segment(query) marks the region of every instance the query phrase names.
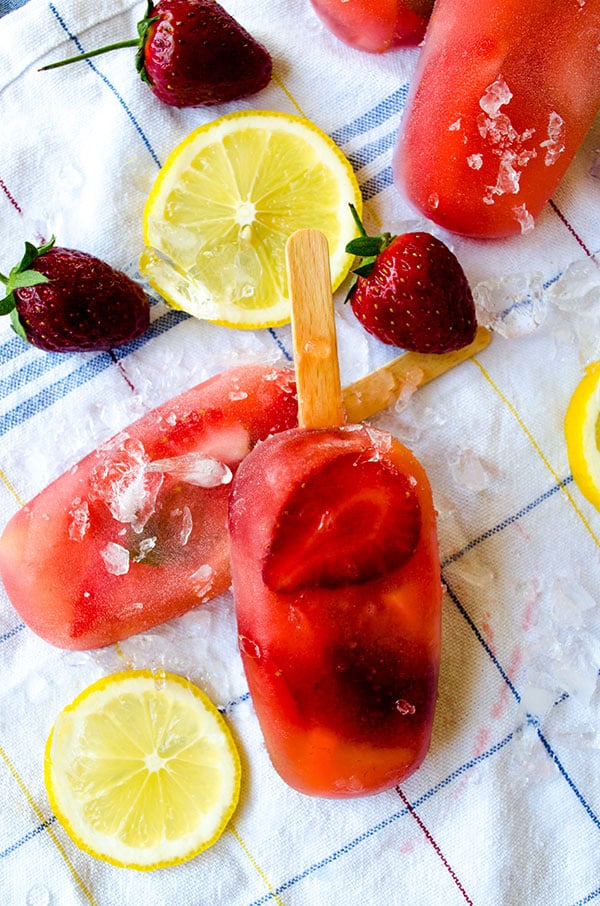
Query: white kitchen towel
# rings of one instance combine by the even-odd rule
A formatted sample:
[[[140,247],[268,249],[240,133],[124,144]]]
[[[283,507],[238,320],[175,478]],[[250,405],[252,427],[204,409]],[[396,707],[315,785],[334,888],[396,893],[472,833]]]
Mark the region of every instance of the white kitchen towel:
[[[129,0],[100,4],[67,0],[33,0],[0,20],[0,272],[19,260],[24,242],[56,234],[59,244],[89,251],[135,275],[141,244],[141,209],[161,165],[173,147],[198,125],[237,108],[273,109],[304,115],[330,135],[352,162],[363,192],[367,225],[393,230],[424,224],[454,248],[475,290],[481,319],[495,330],[491,345],[482,353],[373,419],[411,447],[428,470],[437,508],[444,585],[442,666],[432,746],[423,766],[399,788],[363,800],[333,801],[303,797],[282,783],[268,760],[238,658],[231,593],[155,630],[102,650],[73,653],[53,648],[26,628],[0,588],[0,906],[138,906],[143,902],[157,906],[327,906],[335,902],[349,906],[569,906],[600,901],[600,515],[580,494],[569,471],[563,428],[564,411],[586,364],[600,357],[600,183],[595,149],[600,148],[599,119],[533,231],[515,239],[483,243],[451,236],[416,218],[391,182],[391,156],[418,48],[372,56],[347,48],[322,28],[307,0],[228,0],[224,5],[272,54],[275,74],[268,89],[242,102],[208,110],[176,110],[162,105],[136,75],[131,49],[41,74],[40,65],[135,34],[146,4]],[[43,780],[43,747],[55,717],[87,684],[126,665],[167,669],[195,680],[222,709],[240,744],[244,770],[241,804],[217,845],[184,865],[147,874],[111,867],[79,850],[60,827],[47,801]],[[172,310],[153,294],[151,328],[144,337],[113,353],[52,355],[26,347],[5,322],[0,325],[0,525],[53,478],[145,411],[235,362],[291,362],[290,328],[245,333],[201,322]],[[336,302],[342,377],[346,383],[392,357],[396,352],[364,334],[339,291]]]

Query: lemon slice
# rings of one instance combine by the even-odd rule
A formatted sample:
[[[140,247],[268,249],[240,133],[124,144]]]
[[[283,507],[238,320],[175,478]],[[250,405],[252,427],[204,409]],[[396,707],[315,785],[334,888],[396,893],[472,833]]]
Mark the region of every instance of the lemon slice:
[[[595,507],[600,508],[600,361],[587,366],[585,375],[577,387],[570,401],[565,418],[565,433],[569,462],[574,479],[581,492]]]
[[[224,719],[202,691],[185,679],[174,674],[128,671],[106,677],[88,687],[60,714],[48,738],[45,756],[45,781],[51,807],[64,828],[79,847],[96,857],[122,867],[148,870],[184,862],[217,841],[238,803],[240,780],[240,758]]]
[[[140,259],[140,272],[168,303],[199,318],[242,329],[282,325],[291,319],[285,273],[285,241],[297,228],[321,229],[329,241],[332,289],[339,287],[354,259],[345,252],[345,246],[357,233],[349,206],[351,202],[361,213],[362,199],[352,167],[332,140],[307,119],[277,112],[246,110],[223,116],[193,131],[170,155],[160,171],[146,203],[143,216],[144,250]]]

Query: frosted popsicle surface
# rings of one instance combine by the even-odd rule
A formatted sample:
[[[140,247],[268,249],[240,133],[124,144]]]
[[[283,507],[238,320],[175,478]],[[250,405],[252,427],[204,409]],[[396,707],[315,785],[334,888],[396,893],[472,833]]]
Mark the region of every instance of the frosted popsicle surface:
[[[554,191],[581,144],[600,107],[600,0],[492,0],[483,4],[478,0],[438,0],[433,12],[402,122],[394,162],[395,183],[421,213],[445,228],[458,233],[482,238],[507,236],[527,232]]]

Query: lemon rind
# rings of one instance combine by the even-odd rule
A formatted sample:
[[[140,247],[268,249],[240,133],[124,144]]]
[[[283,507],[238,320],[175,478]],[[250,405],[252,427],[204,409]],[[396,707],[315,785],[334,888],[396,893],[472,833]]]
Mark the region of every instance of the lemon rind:
[[[587,366],[585,375],[576,388],[569,403],[564,422],[568,458],[574,481],[581,492],[596,508],[600,510],[600,457],[596,437],[596,426],[600,413],[600,362],[594,362]]]

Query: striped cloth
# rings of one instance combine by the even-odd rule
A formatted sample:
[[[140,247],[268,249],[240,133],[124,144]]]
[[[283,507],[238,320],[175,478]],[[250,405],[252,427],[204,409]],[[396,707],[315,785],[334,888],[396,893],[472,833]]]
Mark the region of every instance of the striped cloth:
[[[453,246],[481,300],[494,296],[496,337],[485,351],[373,420],[409,444],[429,471],[437,507],[444,584],[442,670],[432,746],[422,768],[400,787],[375,797],[343,802],[306,798],[286,787],[268,763],[237,653],[230,594],[152,632],[96,652],[74,653],[51,648],[24,626],[0,589],[0,905],[5,906],[140,906],[261,906],[367,906],[568,906],[600,902],[600,604],[600,516],[580,494],[570,475],[562,426],[567,403],[586,363],[600,357],[600,282],[593,256],[599,249],[600,181],[590,173],[600,134],[598,121],[533,233],[513,240],[483,244],[440,234]],[[270,49],[275,78],[260,96],[210,112],[163,108],[135,75],[130,50],[50,73],[36,72],[41,63],[133,35],[143,4],[120,0],[107,4],[32,0],[0,21],[0,268],[4,273],[21,255],[23,241],[54,232],[62,245],[83,248],[135,274],[142,207],[162,160],[192,128],[232,109],[252,107],[304,114],[334,138],[354,165],[365,197],[368,224],[396,231],[414,220],[391,180],[391,155],[418,50],[373,57],[352,51],[324,31],[305,0],[228,0],[226,8]],[[183,866],[142,875],[96,861],[73,846],[50,810],[43,785],[43,746],[56,714],[92,681],[125,665],[167,669],[193,678],[223,710],[240,744],[244,765],[243,798],[232,822],[216,846]],[[53,355],[26,348],[5,323],[0,326],[0,527],[28,499],[87,452],[143,412],[234,362],[292,361],[289,328],[242,333],[194,321],[153,298],[151,328],[145,337],[111,354]],[[343,380],[356,379],[394,354],[364,334],[339,297],[336,303]]]
[[[3,16],[25,5],[28,0],[0,0],[0,16]]]

